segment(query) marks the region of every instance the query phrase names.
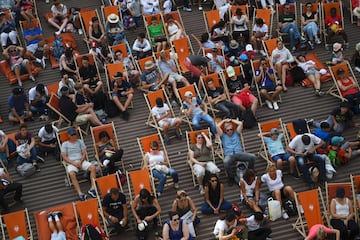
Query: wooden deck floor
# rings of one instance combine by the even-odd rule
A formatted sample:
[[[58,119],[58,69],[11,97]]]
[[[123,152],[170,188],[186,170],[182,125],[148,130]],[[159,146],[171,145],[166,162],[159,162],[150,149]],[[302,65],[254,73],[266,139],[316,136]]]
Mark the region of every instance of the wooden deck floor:
[[[28,179],[22,179],[14,172],[14,166],[9,169],[14,180],[24,183],[24,206],[18,206],[13,210],[18,210],[23,207],[28,207],[31,216],[32,228],[37,239],[35,223],[32,212],[46,209],[53,206],[79,200],[73,188],[66,188],[64,184],[65,173],[61,164],[54,159],[50,158],[41,167],[41,171]],[[258,114],[260,122],[280,117],[286,122],[300,118],[313,118],[317,120],[325,119],[330,110],[340,102],[329,95],[321,97],[316,97],[311,89],[307,89],[297,86],[282,95],[283,102],[280,106],[280,110],[275,112],[264,107],[259,109]],[[130,111],[130,121],[126,122],[119,117],[108,120],[114,121],[121,147],[126,151],[124,157],[127,170],[140,169],[141,155],[135,138],[145,136],[157,132],[153,129],[148,127],[144,124],[148,115],[148,111],[142,93],[136,90],[134,101],[134,109]],[[181,188],[185,189],[194,200],[199,209],[203,200],[197,189],[193,188],[190,170],[186,162],[187,149],[185,140],[179,141],[175,140],[167,148],[172,166],[179,172]],[[273,240],[301,239],[300,235],[292,230],[291,224],[295,222],[294,217],[286,221],[281,219],[269,224],[273,231]],[[191,13],[181,11],[187,34],[195,33],[198,37],[205,29],[202,13],[195,7]],[[349,182],[349,174],[360,174],[359,158],[356,158],[345,166],[340,168],[331,182]],[[198,239],[205,240],[212,239],[212,232],[217,216],[204,216],[200,213],[201,221],[198,231]],[[349,23],[349,13],[345,10],[346,29],[349,35],[350,49],[346,51],[346,57],[350,57],[355,45],[360,39],[360,29]],[[1,74],[0,97],[0,114],[5,120],[7,115],[7,98],[14,86],[10,86]],[[248,152],[256,154],[260,146],[260,142],[257,136],[259,130],[255,128],[244,132],[246,148]],[[165,189],[164,193],[159,199],[164,220],[172,202],[176,197],[174,189]],[[52,70],[48,65],[46,70],[42,71],[36,81],[47,84],[60,81],[58,70]],[[37,2],[39,14],[46,37],[51,35],[54,30],[50,28],[44,20],[44,13],[50,11],[50,6],[39,0]],[[83,7],[100,10],[100,0],[75,1],[65,0],[63,1],[67,6]],[[236,186],[229,187],[225,186],[225,199],[234,202],[239,202],[240,189]],[[285,175],[285,183],[290,185],[297,191],[303,191],[308,189],[302,180],[295,180]],[[322,61],[327,61],[330,57],[330,52],[326,52],[323,46],[317,46],[315,50]],[[12,125],[6,121],[0,125],[0,129],[7,133],[17,130],[17,126]],[[255,167],[259,176],[263,173],[267,162],[258,158]],[[86,46],[79,35],[75,34],[80,53],[87,53]],[[35,121],[30,124],[30,130],[36,133],[45,122]],[[85,141],[88,148],[90,158],[93,158],[94,152],[92,148],[90,136],[86,136]],[[123,235],[110,239],[135,239],[134,233],[128,232]],[[346,139],[351,140],[355,139],[357,129],[345,132]],[[144,30],[140,28],[135,32],[126,33],[131,44],[134,39],[135,33]],[[34,84],[27,80],[24,84],[26,90],[30,89]],[[82,189],[88,189],[88,183],[81,184]],[[246,215],[251,213],[248,209],[244,208]],[[324,89],[330,88],[330,84],[325,84]],[[193,42],[195,53],[198,46]],[[221,178],[225,181],[225,176],[221,173]],[[223,169],[222,163],[218,161],[219,166]],[[210,10],[207,5],[204,10]],[[359,121],[358,115],[355,121]],[[356,73],[359,80],[360,75]]]

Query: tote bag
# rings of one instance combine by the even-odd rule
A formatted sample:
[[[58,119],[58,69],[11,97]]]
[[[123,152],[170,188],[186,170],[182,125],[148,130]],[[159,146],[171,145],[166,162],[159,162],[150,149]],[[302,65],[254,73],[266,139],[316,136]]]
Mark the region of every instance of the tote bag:
[[[280,201],[274,199],[270,197],[268,200],[269,216],[271,221],[274,221],[280,218],[282,214],[281,209]]]

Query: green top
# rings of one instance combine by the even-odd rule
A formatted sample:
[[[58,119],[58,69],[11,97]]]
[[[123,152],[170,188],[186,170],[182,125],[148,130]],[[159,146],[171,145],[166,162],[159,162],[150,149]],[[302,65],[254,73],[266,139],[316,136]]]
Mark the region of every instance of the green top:
[[[148,26],[148,30],[150,35],[152,44],[154,45],[155,43],[154,39],[155,37],[164,35],[163,32],[163,25],[159,23],[160,24],[158,24],[154,26],[155,25],[150,25]]]

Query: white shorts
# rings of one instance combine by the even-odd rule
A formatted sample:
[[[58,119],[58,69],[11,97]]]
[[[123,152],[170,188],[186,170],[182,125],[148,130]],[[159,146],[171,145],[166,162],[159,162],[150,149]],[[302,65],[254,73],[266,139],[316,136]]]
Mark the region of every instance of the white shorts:
[[[220,172],[220,169],[216,166],[214,162],[210,161],[208,161],[205,168],[198,164],[195,164],[193,165],[194,173],[196,176],[196,177],[200,177],[205,176],[205,170],[209,171],[210,173],[215,174]]]
[[[75,120],[76,123],[79,124],[83,124],[87,122],[88,120],[88,115],[86,114],[78,114]]]
[[[27,50],[34,54],[35,53],[37,48],[38,48],[38,43],[33,43],[35,44],[31,44],[27,46],[26,47]]]
[[[183,78],[183,76],[179,74],[175,73],[171,73],[170,75],[169,73],[168,82],[171,83],[175,81],[180,82],[181,82]]]
[[[66,168],[68,173],[72,172],[73,171],[77,173],[79,172],[79,169],[73,165],[69,164],[68,164]],[[84,160],[86,161],[83,161],[81,166],[81,170],[86,171],[92,164],[88,161]]]
[[[176,118],[165,118],[167,119],[163,119],[158,122],[158,125],[161,127],[163,127],[165,123],[169,123],[167,124],[171,125],[175,122]]]
[[[52,233],[51,236],[51,240],[66,240],[66,235],[64,231],[61,231],[57,233]]]

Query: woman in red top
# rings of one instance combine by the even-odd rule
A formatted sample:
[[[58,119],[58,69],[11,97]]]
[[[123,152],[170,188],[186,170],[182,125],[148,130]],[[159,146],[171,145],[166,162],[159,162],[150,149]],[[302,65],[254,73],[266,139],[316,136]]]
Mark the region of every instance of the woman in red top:
[[[342,97],[343,97],[349,101],[347,102],[351,105],[349,106],[355,107],[355,113],[359,113],[358,112],[360,101],[360,92],[357,84],[354,79],[350,76],[345,76],[345,72],[344,69],[340,68],[337,71],[338,77],[337,81]]]
[[[316,239],[321,240],[325,240],[327,236],[327,234],[332,233],[334,233],[336,236],[336,240],[340,240],[340,231],[336,229],[332,229],[320,224],[315,224],[310,228],[308,236],[304,239],[307,240],[311,240]]]

